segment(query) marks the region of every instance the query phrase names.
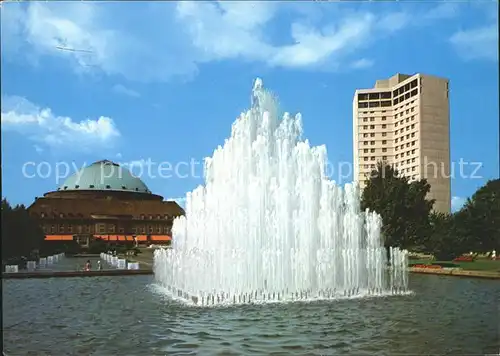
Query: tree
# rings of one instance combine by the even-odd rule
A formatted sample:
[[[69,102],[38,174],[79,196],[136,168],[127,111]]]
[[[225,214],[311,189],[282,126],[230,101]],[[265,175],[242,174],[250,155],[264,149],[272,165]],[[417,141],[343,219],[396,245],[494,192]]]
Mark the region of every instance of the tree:
[[[447,260],[451,260],[458,256],[470,251],[472,247],[470,236],[468,235],[467,224],[461,212],[453,214],[449,214],[434,212],[430,214],[430,230],[425,242],[425,247],[426,251],[432,253],[436,259],[443,261]]]
[[[477,190],[460,211],[450,214],[431,212],[434,201],[426,199],[430,186],[425,179],[409,183],[407,178],[399,176],[397,170],[387,164],[379,162],[376,169],[372,172],[362,195],[361,208],[375,211],[382,216],[383,223],[382,230],[385,246],[396,246],[415,250],[421,248],[427,252],[431,252],[437,259],[448,260],[470,251],[486,253],[495,250],[500,251],[500,179],[488,181],[485,185]]]
[[[484,186],[478,189],[457,214],[457,218],[460,217],[467,225],[468,242],[472,251],[479,252],[489,252],[493,250],[500,250],[500,179],[488,181]]]
[[[32,251],[41,247],[44,239],[44,235],[37,221],[30,217],[25,205],[18,205],[13,208],[5,198],[1,201],[2,229],[2,260],[14,257],[24,256],[28,257]]]
[[[369,209],[380,214],[383,222],[382,233],[384,237],[385,247],[394,246],[405,248],[414,248],[423,244],[423,238],[429,234],[429,215],[435,200],[427,200],[426,196],[430,190],[430,186],[425,179],[409,183],[407,178],[399,175],[397,170],[383,162],[379,162],[376,169],[372,173],[363,191],[361,205],[362,209]]]

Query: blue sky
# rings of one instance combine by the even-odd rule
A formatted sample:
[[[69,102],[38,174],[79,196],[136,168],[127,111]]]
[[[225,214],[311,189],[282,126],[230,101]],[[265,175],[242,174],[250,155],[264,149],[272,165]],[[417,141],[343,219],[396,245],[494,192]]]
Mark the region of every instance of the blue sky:
[[[164,162],[184,177],[149,177],[145,173],[142,178],[152,191],[167,198],[181,197],[201,183],[202,166],[194,164],[194,174],[178,162],[201,161],[229,136],[232,122],[250,103],[250,92],[254,78],[261,77],[265,85],[278,95],[284,111],[302,112],[305,136],[315,145],[326,144],[331,163],[352,162],[352,99],[355,89],[372,87],[376,79],[386,78],[398,72],[438,75],[450,79],[452,161],[457,165],[460,160],[483,163],[475,179],[455,177],[452,183],[453,206],[457,207],[489,179],[498,177],[499,166],[498,55],[498,2],[345,2],[341,3],[293,2],[208,2],[116,2],[108,3],[64,2],[3,3],[2,14],[2,194],[15,203],[30,204],[35,197],[56,188],[63,181],[54,174],[57,162],[65,162],[71,171],[66,173],[60,163],[61,176],[102,158],[124,163],[135,162],[138,175],[140,161]],[[25,162],[35,162],[43,177],[28,178],[35,173],[32,166],[23,174]],[[464,172],[470,176],[473,168],[466,168]]]

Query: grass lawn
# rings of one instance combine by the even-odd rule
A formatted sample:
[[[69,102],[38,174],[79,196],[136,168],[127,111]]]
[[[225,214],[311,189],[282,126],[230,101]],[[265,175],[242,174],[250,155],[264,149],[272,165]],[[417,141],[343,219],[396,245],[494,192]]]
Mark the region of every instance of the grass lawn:
[[[442,263],[449,264],[453,264],[465,270],[490,271],[495,271],[500,272],[500,260],[477,259],[473,262],[461,262],[445,261],[423,260],[409,260],[410,265],[419,264],[437,264]]]

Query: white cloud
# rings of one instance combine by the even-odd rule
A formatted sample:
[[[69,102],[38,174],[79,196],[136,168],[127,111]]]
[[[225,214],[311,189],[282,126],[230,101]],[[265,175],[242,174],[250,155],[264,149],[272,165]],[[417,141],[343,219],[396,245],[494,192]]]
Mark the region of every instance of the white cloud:
[[[443,2],[426,13],[423,17],[423,19],[430,20],[436,20],[449,19],[455,17],[459,14],[460,7],[460,3],[456,2]],[[420,17],[418,21],[421,21]]]
[[[374,65],[374,61],[369,59],[363,58],[362,58],[351,63],[351,68],[356,69],[364,69],[372,67]]]
[[[454,212],[460,210],[465,203],[466,202],[466,198],[455,196],[453,196],[451,202],[451,211]]]
[[[50,108],[41,108],[24,98],[16,96],[6,96],[2,98],[1,123],[2,130],[19,132],[35,142],[54,148],[59,148],[79,150],[89,150],[98,147],[105,147],[111,145],[120,134],[111,118],[102,116],[94,120],[88,119],[77,122],[69,117],[55,115]]]
[[[456,32],[450,39],[450,41],[460,55],[466,60],[470,60],[479,59],[497,61],[498,59],[498,22],[492,24],[468,30],[460,31]]]
[[[4,44],[9,51],[12,45],[22,46],[14,42],[21,36],[38,56],[51,55],[66,58],[72,61],[82,70],[93,65],[92,61],[96,60],[97,66],[117,34],[111,31],[101,30],[92,23],[96,19],[93,7],[77,4],[72,5],[60,4],[56,7],[33,3],[27,6],[20,4],[10,4],[4,8],[2,19],[7,19],[3,29],[5,37]],[[65,16],[57,15],[66,12]],[[55,9],[63,10],[59,12]]]
[[[104,3],[72,2],[53,4],[49,2],[12,3],[4,8],[2,40],[8,58],[34,58],[33,61],[49,56],[70,61],[78,73],[99,71],[108,75],[120,75],[133,81],[164,81],[176,76],[188,77],[196,74],[199,64],[215,61],[238,60],[257,62],[276,67],[328,69],[350,67],[349,63],[353,62],[352,54],[359,49],[375,45],[380,40],[392,34],[398,35],[404,27],[414,25],[413,18],[419,18],[419,14],[397,11],[378,14],[366,11],[350,10],[344,6],[328,7],[328,15],[320,15],[312,8],[318,4],[262,2],[191,2],[183,1],[175,3],[146,3],[139,6],[135,3]],[[444,18],[449,10],[438,9],[430,18]],[[124,94],[128,91],[133,96],[132,91],[116,89]],[[275,28],[277,23],[286,27]],[[141,23],[140,27],[129,24]]]
[[[411,19],[410,15],[404,12],[397,12],[395,13],[391,13],[381,18],[379,22],[378,26],[383,29],[392,32],[397,31],[403,28],[409,24]]]
[[[278,7],[272,2],[240,2],[236,3],[228,2],[221,3],[205,2],[196,3],[190,2],[180,2],[177,6],[177,15],[187,30],[194,46],[203,56],[202,61],[240,59],[265,63],[271,66],[294,68],[306,68],[330,62],[335,64],[360,47],[367,45],[368,41],[400,28],[404,25],[403,14],[390,14],[378,16],[367,12],[360,12],[347,14],[335,23],[331,23],[321,26],[313,26],[307,18],[295,18],[291,21],[290,30],[291,43],[277,45],[272,42],[265,31],[266,26],[277,16]]]
[[[127,96],[136,98],[140,97],[140,94],[138,92],[128,88],[120,84],[117,84],[112,88],[113,92]]]
[[[18,60],[25,57],[34,58],[31,62],[37,62],[46,57],[61,59],[69,62],[77,73],[103,73],[107,75],[121,75],[128,79],[139,81],[165,80],[176,74],[190,72],[190,64],[179,61],[171,54],[177,52],[172,45],[162,40],[165,36],[161,27],[161,20],[167,20],[160,13],[151,14],[149,9],[145,13],[130,11],[137,18],[130,19],[130,12],[121,14],[126,16],[116,16],[124,7],[131,6],[137,8],[136,4],[123,4],[117,5],[108,3],[93,4],[86,2],[70,2],[54,4],[50,3],[32,2],[28,4],[18,3],[11,3],[6,6],[2,14],[2,36],[3,54],[12,60]],[[137,26],[131,27],[130,21],[150,25],[150,33],[142,33]],[[160,26],[160,31],[156,31],[156,26]]]

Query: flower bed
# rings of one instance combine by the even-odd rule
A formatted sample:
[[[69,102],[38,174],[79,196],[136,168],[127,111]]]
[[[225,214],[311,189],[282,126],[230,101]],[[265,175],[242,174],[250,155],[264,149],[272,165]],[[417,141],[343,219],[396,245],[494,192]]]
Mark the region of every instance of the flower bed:
[[[433,265],[417,264],[412,266],[410,266],[415,268],[432,269],[442,269],[443,267],[439,265]]]
[[[461,256],[454,259],[453,262],[474,262],[474,257],[472,256]]]

